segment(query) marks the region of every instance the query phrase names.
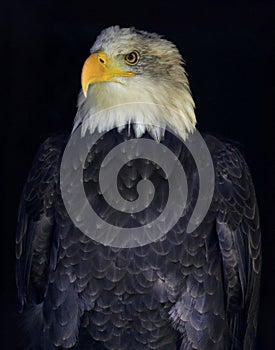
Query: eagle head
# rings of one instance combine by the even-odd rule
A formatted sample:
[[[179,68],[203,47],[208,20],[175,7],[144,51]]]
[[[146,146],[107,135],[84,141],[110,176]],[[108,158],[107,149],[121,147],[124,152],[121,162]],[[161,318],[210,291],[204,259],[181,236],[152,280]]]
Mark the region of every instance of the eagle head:
[[[92,134],[96,129],[100,132],[107,131],[115,127],[121,130],[128,124],[133,124],[136,136],[140,138],[147,130],[155,140],[160,140],[166,127],[170,127],[180,136],[184,139],[195,129],[196,119],[194,111],[194,105],[183,63],[182,57],[175,45],[157,34],[138,30],[134,28],[121,28],[117,25],[101,31],[90,51],[91,53],[84,64],[81,77],[82,89],[79,96],[78,105],[78,110],[75,120],[74,129],[82,124],[82,135],[88,129]]]

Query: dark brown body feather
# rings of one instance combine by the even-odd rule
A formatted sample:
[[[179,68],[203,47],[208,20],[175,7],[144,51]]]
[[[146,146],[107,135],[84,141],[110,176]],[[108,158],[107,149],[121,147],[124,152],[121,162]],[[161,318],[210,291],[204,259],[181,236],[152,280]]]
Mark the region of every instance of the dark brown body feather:
[[[163,142],[178,156],[187,174],[188,188],[188,198],[184,214],[172,230],[160,240],[145,246],[128,249],[112,248],[93,241],[74,226],[65,209],[61,196],[59,184],[59,173],[62,154],[68,138],[61,135],[47,139],[39,150],[22,195],[17,236],[17,278],[20,306],[33,321],[29,326],[37,336],[33,341],[33,350],[48,350],[57,348],[117,350],[132,349],[184,350],[189,349],[209,350],[234,349],[253,349],[256,333],[261,259],[259,221],[256,200],[252,182],[246,163],[234,145],[222,142],[211,136],[206,136],[205,140],[212,155],[216,176],[214,197],[207,215],[200,226],[193,233],[186,233],[186,228],[198,197],[198,175],[193,159],[184,146],[173,135],[167,134]],[[118,188],[125,199],[132,200],[137,198],[136,184],[143,178],[150,178],[157,190],[154,199],[148,209],[136,215],[118,213],[107,205],[100,192],[98,180],[98,170],[104,157],[114,146],[133,135],[113,130],[105,135],[91,151],[87,158],[83,176],[87,195],[90,203],[102,218],[115,225],[130,227],[142,225],[158,215],[166,205],[168,187],[164,174],[154,163],[139,159],[130,162],[121,169],[118,179]]]

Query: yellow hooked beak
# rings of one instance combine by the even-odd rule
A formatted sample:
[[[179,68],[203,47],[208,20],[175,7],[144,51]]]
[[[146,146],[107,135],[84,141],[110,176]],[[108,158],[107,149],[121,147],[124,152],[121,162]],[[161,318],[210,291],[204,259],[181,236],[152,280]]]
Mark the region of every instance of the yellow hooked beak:
[[[82,71],[81,79],[82,89],[85,97],[87,97],[88,88],[90,84],[101,82],[112,81],[116,81],[114,78],[118,76],[133,76],[135,73],[124,71],[114,66],[108,59],[106,55],[103,51],[101,51],[90,55],[84,64]]]

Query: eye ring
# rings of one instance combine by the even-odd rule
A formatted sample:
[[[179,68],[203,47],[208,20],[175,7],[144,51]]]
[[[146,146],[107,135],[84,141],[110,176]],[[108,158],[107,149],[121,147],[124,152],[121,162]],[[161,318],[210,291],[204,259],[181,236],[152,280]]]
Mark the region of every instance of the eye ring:
[[[130,65],[134,65],[137,64],[137,63],[139,59],[139,55],[138,51],[134,50],[135,51],[132,51],[126,54],[124,57],[125,62]]]

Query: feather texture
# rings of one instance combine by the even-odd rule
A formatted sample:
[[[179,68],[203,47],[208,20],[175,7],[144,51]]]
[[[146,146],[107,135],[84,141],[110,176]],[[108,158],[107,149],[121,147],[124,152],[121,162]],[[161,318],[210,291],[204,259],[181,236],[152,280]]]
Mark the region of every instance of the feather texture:
[[[167,133],[162,143],[177,153],[186,170],[189,192],[185,214],[174,227],[163,239],[145,246],[129,249],[121,249],[104,246],[90,239],[74,227],[65,210],[59,190],[59,165],[65,138],[61,136],[49,139],[40,148],[23,194],[18,229],[18,282],[20,302],[34,319],[39,313],[40,341],[49,346],[36,345],[35,349],[69,348],[80,346],[86,338],[86,345],[100,349],[217,349],[252,349],[256,333],[260,263],[260,245],[259,222],[254,190],[247,167],[238,150],[230,144],[221,142],[212,136],[206,136],[205,139],[212,154],[216,173],[215,195],[210,209],[202,224],[192,233],[187,234],[185,230],[196,201],[196,191],[198,179],[192,158],[172,134]],[[99,199],[98,169],[107,151],[110,138],[117,143],[129,138],[128,131],[113,131],[106,134],[91,151],[93,155],[88,155],[84,172],[84,180],[91,205],[97,208],[99,214],[111,221],[124,225],[144,223],[144,216],[125,217],[121,222],[111,207],[106,211],[105,204]],[[158,187],[158,201],[151,202],[149,219],[158,213],[163,207],[167,193],[166,181],[163,173],[154,163],[139,159],[122,168],[118,178],[118,183],[125,198],[132,200],[138,181],[145,175],[153,178]],[[130,138],[135,136],[132,128]],[[49,196],[55,199],[49,202]]]

